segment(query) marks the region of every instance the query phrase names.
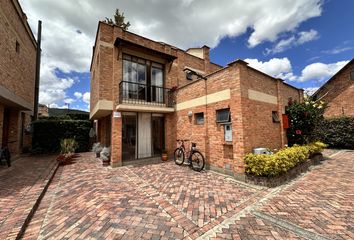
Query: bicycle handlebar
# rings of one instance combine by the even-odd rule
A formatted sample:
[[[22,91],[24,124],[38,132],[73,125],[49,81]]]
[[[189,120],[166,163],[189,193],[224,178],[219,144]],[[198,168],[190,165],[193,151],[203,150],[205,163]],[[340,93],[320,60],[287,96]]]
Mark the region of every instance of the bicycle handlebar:
[[[176,140],[177,142],[182,141],[191,141],[188,139],[178,139]]]

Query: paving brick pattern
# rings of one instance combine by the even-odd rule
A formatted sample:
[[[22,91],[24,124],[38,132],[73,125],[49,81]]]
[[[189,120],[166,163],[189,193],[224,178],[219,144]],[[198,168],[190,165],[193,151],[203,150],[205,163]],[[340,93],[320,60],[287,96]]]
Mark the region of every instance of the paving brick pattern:
[[[211,172],[205,172],[197,173],[191,170],[187,167],[177,167],[172,163],[167,163],[162,169],[160,165],[151,165],[132,169],[136,175],[137,175],[158,191],[169,202],[180,211],[189,219],[197,225],[201,227],[233,209],[241,202],[247,200],[255,194],[258,190],[243,186],[231,181],[226,181],[224,177]]]
[[[270,200],[268,204],[261,209],[273,216],[296,224],[304,228],[318,233],[331,239],[354,239],[354,187],[353,180],[354,152],[341,152],[335,159],[328,160],[322,165],[314,171],[310,172],[303,178],[290,187],[284,190],[281,194]]]
[[[35,157],[23,157],[13,162],[10,168],[3,166],[0,169],[0,239],[12,239],[16,237],[30,214],[37,200],[42,193],[50,178],[54,173],[56,165],[55,157],[51,156],[37,156]]]
[[[125,167],[113,169],[101,166],[91,153],[84,154],[73,164],[59,168],[54,179],[25,232],[23,239],[315,239],[353,239],[353,185],[352,180],[354,152],[339,152],[331,159],[316,167],[309,172],[288,184],[274,189],[258,188],[242,184],[231,179],[212,172],[197,173],[185,167],[176,166],[171,162],[161,164],[135,167]],[[267,219],[262,215],[270,216],[274,221]]]

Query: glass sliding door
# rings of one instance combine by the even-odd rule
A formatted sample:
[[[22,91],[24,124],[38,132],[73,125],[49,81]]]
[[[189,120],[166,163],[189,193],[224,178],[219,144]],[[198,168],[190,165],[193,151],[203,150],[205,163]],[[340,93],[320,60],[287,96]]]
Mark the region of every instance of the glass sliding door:
[[[122,159],[123,161],[127,161],[136,159],[136,146],[137,142],[136,139],[137,119],[136,113],[123,113],[122,118]]]
[[[153,154],[154,156],[158,156],[161,155],[165,147],[165,137],[164,118],[163,114],[152,114],[152,138],[153,150]]]

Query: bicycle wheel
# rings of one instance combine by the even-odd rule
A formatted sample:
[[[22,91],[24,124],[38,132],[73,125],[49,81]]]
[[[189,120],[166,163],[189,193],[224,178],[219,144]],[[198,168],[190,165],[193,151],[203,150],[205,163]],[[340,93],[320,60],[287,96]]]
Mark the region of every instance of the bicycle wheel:
[[[177,165],[182,165],[184,161],[185,155],[184,157],[184,153],[182,149],[183,148],[176,148],[174,152],[174,160]]]
[[[195,151],[192,153],[191,160],[191,166],[193,170],[200,172],[202,170],[203,170],[205,164],[204,157],[199,151]]]

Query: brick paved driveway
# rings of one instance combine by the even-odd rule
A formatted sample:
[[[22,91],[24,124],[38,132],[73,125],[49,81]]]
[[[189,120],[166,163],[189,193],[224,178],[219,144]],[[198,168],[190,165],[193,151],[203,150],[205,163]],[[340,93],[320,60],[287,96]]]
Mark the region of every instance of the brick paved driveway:
[[[105,168],[89,153],[82,155],[75,164],[60,167],[24,235],[24,239],[183,239],[348,239],[353,238],[353,197],[354,192],[352,180],[354,157],[354,152],[339,152],[331,159],[287,185],[271,189],[256,187],[237,182],[227,177],[211,172],[197,173],[185,167],[179,167],[170,162],[161,164],[137,167],[126,167],[113,169]]]
[[[31,156],[23,157],[13,162],[11,168],[1,165],[0,168],[0,239],[13,238],[18,234],[25,221],[29,216],[31,211],[37,200],[42,193],[50,178],[55,170],[56,165],[55,157],[51,156],[46,156]]]

